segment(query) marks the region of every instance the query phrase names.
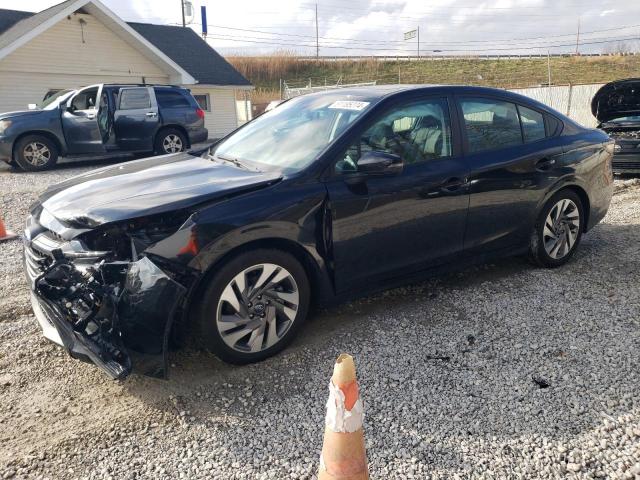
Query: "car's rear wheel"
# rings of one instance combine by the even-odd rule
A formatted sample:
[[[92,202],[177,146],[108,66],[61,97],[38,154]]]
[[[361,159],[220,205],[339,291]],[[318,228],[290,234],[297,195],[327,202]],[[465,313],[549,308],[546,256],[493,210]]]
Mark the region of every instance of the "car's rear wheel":
[[[535,226],[530,245],[530,257],[534,263],[540,266],[551,268],[563,265],[569,261],[579,246],[584,228],[584,208],[578,195],[573,190],[562,190],[553,196],[544,207]]]
[[[187,140],[184,134],[180,130],[172,128],[167,128],[160,131],[156,137],[155,148],[155,153],[160,155],[178,153],[187,149]]]
[[[45,136],[39,135],[27,135],[19,140],[14,147],[14,161],[20,168],[26,171],[39,171],[48,169],[55,165],[58,159],[59,152],[55,143]]]
[[[225,263],[210,281],[204,292],[204,299],[197,313],[198,337],[203,346],[226,362],[240,364],[256,362],[272,356],[287,346],[296,335],[307,316],[310,292],[308,279],[304,269],[294,257],[280,250],[262,249],[241,254]]]

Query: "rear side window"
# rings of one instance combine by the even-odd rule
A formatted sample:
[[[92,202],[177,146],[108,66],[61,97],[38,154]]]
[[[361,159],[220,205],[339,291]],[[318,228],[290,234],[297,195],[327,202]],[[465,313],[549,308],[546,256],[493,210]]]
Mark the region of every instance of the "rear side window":
[[[544,117],[543,114],[522,106],[518,106],[519,111],[522,124],[522,130],[525,143],[532,142],[546,138]]]
[[[155,91],[158,104],[162,108],[181,108],[190,107],[189,101],[179,92],[175,91],[159,89]]]
[[[120,96],[119,109],[124,110],[141,109],[150,108],[151,105],[149,92],[147,88],[130,88],[126,89],[121,89]]]
[[[474,153],[505,148],[511,146],[519,145],[523,143],[519,117],[517,108],[515,104],[498,100],[479,98],[464,98],[461,103],[468,143],[469,152]]]

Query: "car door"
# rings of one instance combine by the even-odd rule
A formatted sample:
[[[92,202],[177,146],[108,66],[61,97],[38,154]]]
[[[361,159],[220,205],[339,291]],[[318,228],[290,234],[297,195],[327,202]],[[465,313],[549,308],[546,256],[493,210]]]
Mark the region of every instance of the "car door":
[[[341,292],[387,280],[395,275],[401,275],[448,261],[462,250],[468,203],[466,187],[466,167],[459,150],[457,125],[447,97],[430,97],[401,102],[389,108],[354,135],[347,150],[336,159],[331,178],[326,182],[332,214],[331,232],[336,288]],[[359,171],[358,161],[369,152],[402,160],[403,166],[401,173],[383,175],[368,175]]]
[[[61,105],[61,122],[69,153],[77,154],[104,153],[103,134],[98,119],[102,107],[99,100],[102,95],[102,85],[98,86],[91,86],[80,90],[69,99],[65,104]]]
[[[471,254],[517,248],[527,245],[540,204],[546,192],[558,175],[559,159],[563,152],[561,143],[552,133],[557,122],[553,124],[545,112],[496,97],[458,97],[459,116],[463,129],[466,160],[469,166],[469,213],[464,243],[466,251]]]
[[[130,151],[152,151],[155,135],[158,129],[160,120],[159,118],[157,101],[152,87],[126,87],[120,89],[117,99],[116,110],[114,116],[114,129],[117,144],[121,150]]]

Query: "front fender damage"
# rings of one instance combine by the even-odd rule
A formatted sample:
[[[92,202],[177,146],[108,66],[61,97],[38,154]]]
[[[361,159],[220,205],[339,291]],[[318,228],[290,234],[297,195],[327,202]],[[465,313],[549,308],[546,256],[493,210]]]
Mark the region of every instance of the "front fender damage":
[[[119,261],[109,262],[103,261],[88,267],[79,267],[58,252],[52,264],[34,281],[33,291],[37,314],[41,313],[56,330],[65,349],[75,358],[92,362],[103,370],[113,379],[123,379],[133,372],[159,378],[166,378],[168,373],[168,342],[173,320],[177,313],[187,289],[184,285],[175,280],[172,273],[161,268],[147,255],[133,262]]]

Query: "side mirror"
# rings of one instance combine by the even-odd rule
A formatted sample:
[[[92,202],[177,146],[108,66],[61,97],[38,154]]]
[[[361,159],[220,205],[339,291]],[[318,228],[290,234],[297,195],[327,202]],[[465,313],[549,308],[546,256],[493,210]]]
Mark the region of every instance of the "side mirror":
[[[395,175],[401,173],[403,169],[403,161],[398,155],[377,151],[365,152],[357,162],[358,172],[361,173],[371,175]]]

